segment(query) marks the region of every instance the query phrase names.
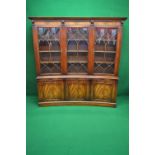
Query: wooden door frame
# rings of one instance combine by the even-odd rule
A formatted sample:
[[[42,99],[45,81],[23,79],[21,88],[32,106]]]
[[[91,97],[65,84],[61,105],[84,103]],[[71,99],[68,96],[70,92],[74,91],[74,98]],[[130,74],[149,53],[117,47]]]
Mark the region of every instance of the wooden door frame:
[[[61,73],[63,74],[67,74],[67,29],[63,24],[60,29],[60,48],[61,54],[60,59],[61,63],[60,61],[61,65]]]
[[[118,75],[120,60],[121,49],[122,39],[122,26],[121,23],[119,27],[117,27],[118,31],[117,33],[117,37],[116,41],[117,39],[116,46],[116,50],[115,61],[114,65],[115,63],[114,70],[114,75],[118,76],[116,75]]]
[[[89,34],[88,41],[89,39],[88,46],[88,74],[93,74],[94,72],[94,55],[95,41],[95,28],[93,24],[87,29],[89,29],[89,33],[88,36]]]
[[[40,56],[39,49],[39,45],[38,40],[39,42],[38,35],[38,27],[34,25],[32,27],[33,40],[34,54],[35,59],[36,73],[38,75],[40,75]]]

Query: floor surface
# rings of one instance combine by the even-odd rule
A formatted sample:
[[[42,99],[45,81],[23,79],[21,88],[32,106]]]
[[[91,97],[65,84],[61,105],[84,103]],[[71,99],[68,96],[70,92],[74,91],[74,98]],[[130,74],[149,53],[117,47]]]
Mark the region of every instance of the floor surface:
[[[117,98],[117,108],[104,107],[88,106],[63,106],[39,107],[37,104],[37,97],[33,96],[27,96],[27,121],[26,119],[27,127],[27,132],[26,136],[27,142],[27,155],[129,155],[129,117],[128,96],[121,96]]]

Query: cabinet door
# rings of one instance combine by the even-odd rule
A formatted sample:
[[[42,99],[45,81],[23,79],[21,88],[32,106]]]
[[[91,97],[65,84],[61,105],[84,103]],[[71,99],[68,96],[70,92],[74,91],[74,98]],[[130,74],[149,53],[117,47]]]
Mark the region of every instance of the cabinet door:
[[[94,100],[98,100],[102,101],[113,102],[115,101],[116,91],[116,81],[112,80],[93,80],[91,86],[91,99]]]
[[[64,98],[64,84],[63,80],[42,80],[38,81],[38,93],[39,99],[40,101],[45,100],[45,101],[48,100],[63,100]]]
[[[89,96],[89,82],[85,80],[67,80],[66,83],[66,100],[88,100]]]
[[[61,53],[60,50],[60,28],[58,27],[39,27],[38,30],[38,42],[39,46],[40,64],[40,73],[43,74],[59,74],[61,73],[60,60]]]
[[[95,30],[95,38],[94,61],[94,73],[97,74],[114,74],[114,68],[116,52],[117,48],[116,49],[117,41],[117,37],[118,29],[116,28],[112,28],[96,27]]]
[[[67,27],[67,57],[68,64],[67,66],[69,75],[70,74],[87,74],[88,56],[88,27]]]

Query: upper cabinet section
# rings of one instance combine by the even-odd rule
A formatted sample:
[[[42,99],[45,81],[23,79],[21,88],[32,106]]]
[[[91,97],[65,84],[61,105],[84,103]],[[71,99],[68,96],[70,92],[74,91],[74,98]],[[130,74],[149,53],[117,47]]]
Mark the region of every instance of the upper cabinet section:
[[[33,26],[33,38],[35,55],[37,75],[51,75],[60,74],[58,75],[67,74],[83,74],[100,75],[104,74],[113,75],[117,75],[118,73],[119,62],[121,46],[122,27],[123,21],[127,18],[121,18],[113,17],[115,18],[103,17],[94,18],[66,17],[28,17],[32,20]]]

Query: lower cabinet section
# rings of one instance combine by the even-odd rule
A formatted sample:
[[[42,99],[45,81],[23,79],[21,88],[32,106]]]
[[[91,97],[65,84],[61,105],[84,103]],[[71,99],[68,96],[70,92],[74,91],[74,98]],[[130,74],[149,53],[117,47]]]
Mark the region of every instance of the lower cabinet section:
[[[41,79],[39,80],[38,81],[38,88],[39,104],[43,106],[50,105],[90,105],[111,106],[115,106],[116,98],[116,86],[117,82],[116,80],[98,79],[99,80],[91,79],[52,79],[54,80],[48,79]]]

